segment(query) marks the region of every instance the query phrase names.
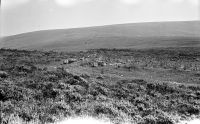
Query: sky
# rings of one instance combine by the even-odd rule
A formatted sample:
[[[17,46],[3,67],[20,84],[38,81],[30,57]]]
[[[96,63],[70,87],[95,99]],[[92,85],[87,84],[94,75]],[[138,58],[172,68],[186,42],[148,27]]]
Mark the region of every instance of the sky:
[[[0,24],[1,36],[5,36],[40,30],[57,29],[62,29],[82,27],[94,26],[116,24],[129,23],[148,22],[171,21],[179,21],[198,20],[200,17],[200,0],[1,0],[0,19]]]

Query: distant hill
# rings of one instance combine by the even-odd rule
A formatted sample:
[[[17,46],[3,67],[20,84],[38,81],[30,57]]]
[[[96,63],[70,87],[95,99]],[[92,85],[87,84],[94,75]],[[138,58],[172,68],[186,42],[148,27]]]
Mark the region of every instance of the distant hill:
[[[200,21],[184,21],[180,22],[161,22],[143,23],[121,24],[114,25],[100,26],[82,28],[66,29],[48,30],[32,32],[15,35],[1,38],[0,47],[8,48],[27,49],[50,50],[63,50],[61,51],[81,50],[97,48],[141,48],[164,47],[200,47]]]

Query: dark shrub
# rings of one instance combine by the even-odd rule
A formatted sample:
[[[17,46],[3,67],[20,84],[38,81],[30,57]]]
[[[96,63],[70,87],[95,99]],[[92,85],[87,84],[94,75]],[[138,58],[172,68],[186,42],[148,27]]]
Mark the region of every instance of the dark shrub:
[[[0,101],[4,101],[3,102],[7,100],[9,99],[7,98],[6,95],[4,91],[0,89]]]
[[[68,92],[67,94],[66,92],[66,101],[67,103],[80,102],[84,100],[81,94],[77,93],[73,93],[72,91],[72,93]]]
[[[143,118],[144,121],[139,124],[156,124],[156,122],[157,118],[153,116],[150,115]]]
[[[133,80],[132,81],[132,82],[140,85],[144,85],[148,83],[144,80],[142,79],[135,79]]]
[[[174,122],[169,118],[168,117],[158,116],[158,118],[156,122],[156,124],[174,124]]]
[[[112,109],[115,109],[109,106],[102,105],[98,105],[96,106],[95,106],[94,110],[95,114],[99,115],[102,114],[108,115],[111,116],[115,116],[118,114]]]
[[[17,115],[25,121],[28,122],[32,120],[33,118],[30,113],[27,113],[23,112]]]
[[[181,104],[183,105],[179,105],[177,109],[179,113],[184,114],[197,115],[200,113],[200,112],[199,108],[195,107],[196,106],[185,104]]]

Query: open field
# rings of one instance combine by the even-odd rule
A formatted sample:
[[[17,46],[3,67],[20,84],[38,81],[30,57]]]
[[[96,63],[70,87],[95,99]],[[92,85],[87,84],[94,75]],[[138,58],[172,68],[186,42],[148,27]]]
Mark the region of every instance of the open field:
[[[200,21],[186,21],[184,22],[166,22],[144,23],[122,24],[114,25],[102,26],[82,28],[68,29],[61,29],[53,30],[39,31],[21,34],[12,36],[4,37],[1,40],[0,44],[0,48],[27,49],[40,50],[76,51],[85,50],[99,48],[138,48],[136,49],[145,48],[168,47],[200,47]]]
[[[172,47],[171,48],[137,49],[94,49],[86,51],[74,52],[57,52],[51,51],[47,52],[37,51],[31,51],[11,49],[0,49],[0,108],[1,114],[0,123],[5,124],[9,124],[18,120],[22,123],[28,122],[37,124],[52,123],[60,119],[77,116],[86,116],[102,118],[108,118],[114,123],[121,123],[126,121],[139,124],[172,124],[181,119],[185,119],[193,117],[199,117],[200,113],[200,47],[180,47],[176,48]]]

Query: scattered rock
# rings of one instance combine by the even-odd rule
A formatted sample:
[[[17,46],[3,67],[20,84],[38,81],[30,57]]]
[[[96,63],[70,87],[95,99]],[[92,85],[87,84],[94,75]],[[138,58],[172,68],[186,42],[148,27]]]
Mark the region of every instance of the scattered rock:
[[[68,64],[70,62],[68,60],[64,60],[63,63],[64,64]]]
[[[71,58],[69,59],[67,59],[63,61],[63,64],[71,64],[77,61],[77,59]]]
[[[80,75],[81,77],[87,79],[91,77],[87,74],[85,73]]]
[[[111,63],[110,66],[115,66],[113,67],[118,68],[122,66],[122,63]]]
[[[73,58],[69,59],[68,60],[68,64],[70,64],[76,62],[77,60]]]
[[[104,79],[102,75],[101,75],[97,77],[95,77],[97,78],[95,79],[102,80]]]
[[[98,62],[98,66],[103,66],[101,67],[106,66],[106,63],[102,61],[98,61],[97,64]]]
[[[0,78],[7,78],[9,76],[7,72],[3,71],[0,71]]]
[[[101,67],[106,66],[106,63],[102,61],[98,61],[96,62],[97,61],[91,63],[91,67]]]
[[[94,62],[90,64],[92,65],[90,66],[94,67],[98,67],[98,63],[96,62]]]
[[[83,57],[79,59],[81,60],[79,61],[84,61],[86,59]]]

